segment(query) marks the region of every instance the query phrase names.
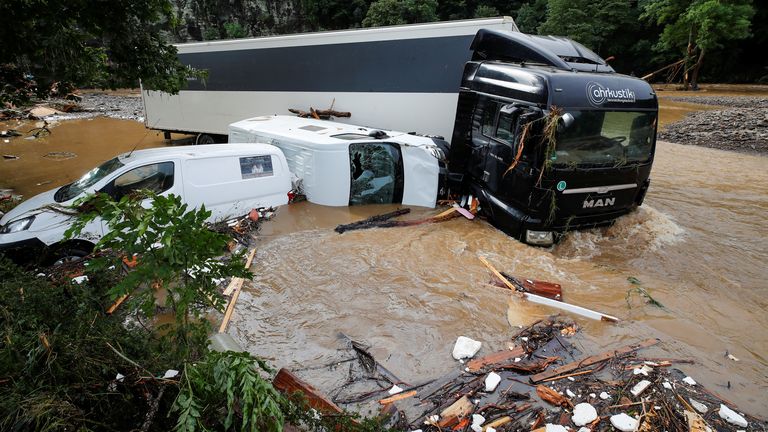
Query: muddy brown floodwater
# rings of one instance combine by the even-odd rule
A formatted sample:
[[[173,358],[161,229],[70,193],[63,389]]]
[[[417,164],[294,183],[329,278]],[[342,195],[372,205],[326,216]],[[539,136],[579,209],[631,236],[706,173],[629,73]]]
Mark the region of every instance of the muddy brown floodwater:
[[[392,210],[394,206],[331,208],[302,203],[281,208],[273,221],[263,225],[253,270],[256,278],[241,296],[229,330],[248,351],[264,357],[277,367],[309,368],[344,358],[338,332],[372,345],[371,353],[404,381],[416,381],[439,376],[457,365],[449,355],[457,336],[464,335],[484,342],[481,354],[506,348],[514,326],[523,325],[556,311],[513,298],[506,291],[487,285],[491,277],[477,258],[482,255],[499,268],[519,276],[562,283],[565,300],[622,318],[616,325],[577,318],[586,336],[581,350],[593,352],[651,337],[661,337],[665,357],[695,359],[697,363],[680,367],[692,377],[754,415],[764,415],[768,406],[768,220],[768,157],[659,142],[646,205],[609,228],[569,234],[557,247],[545,249],[525,246],[479,220],[455,219],[441,224],[335,233],[334,226]],[[45,141],[16,139],[0,146],[3,154],[18,154],[22,159],[0,161],[0,187],[11,187],[28,196],[73,180],[94,165],[141,142],[140,147],[163,145],[157,133],[146,134],[142,124],[123,120],[99,119],[61,123]],[[664,305],[663,309],[646,304],[634,293],[627,302],[628,277],[637,278],[651,295]],[[317,371],[301,374],[326,392],[339,383],[330,375]],[[53,151],[77,152],[77,158],[60,161],[43,157]],[[675,117],[663,97],[674,92],[662,95],[662,124]],[[434,209],[413,209],[412,219],[435,213]],[[726,350],[738,358],[738,362],[725,358]]]

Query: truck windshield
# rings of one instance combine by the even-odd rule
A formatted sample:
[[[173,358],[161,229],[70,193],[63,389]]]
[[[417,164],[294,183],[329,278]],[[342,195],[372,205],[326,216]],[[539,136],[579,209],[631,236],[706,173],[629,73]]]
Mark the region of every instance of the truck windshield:
[[[552,161],[558,165],[613,165],[620,166],[630,163],[646,162],[651,156],[657,115],[652,112],[601,111],[568,110],[564,114],[558,129],[556,141],[556,153]]]
[[[89,171],[78,180],[62,187],[55,193],[54,198],[55,202],[62,202],[67,201],[77,196],[82,192],[95,184],[106,176],[125,165],[117,159],[119,158],[114,158]]]

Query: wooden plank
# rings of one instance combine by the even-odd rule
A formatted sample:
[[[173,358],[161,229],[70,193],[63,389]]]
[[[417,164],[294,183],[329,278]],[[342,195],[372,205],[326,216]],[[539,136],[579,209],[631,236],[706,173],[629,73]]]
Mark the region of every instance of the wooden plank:
[[[228,296],[232,294],[235,290],[239,290],[241,288],[244,281],[242,278],[237,277],[232,279],[230,283],[224,291],[222,295]],[[252,261],[255,255],[256,250],[255,248],[251,250],[248,256],[245,264],[245,268],[248,269],[250,268]]]
[[[582,307],[536,295],[523,292],[523,295],[529,300],[535,303],[550,306],[589,318],[599,320],[613,322],[619,322],[618,318]],[[514,291],[518,289],[482,256],[478,258],[493,274],[509,288]]]
[[[343,410],[311,385],[302,380],[285,368],[281,368],[273,380],[272,384],[279,391],[287,395],[298,392],[304,395],[309,406],[322,413],[339,414],[343,413]]]
[[[544,381],[560,375],[566,374],[581,368],[605,361],[619,355],[626,354],[644,348],[652,346],[658,343],[660,339],[652,338],[635,344],[629,345],[610,351],[606,352],[564,365],[557,368],[534,375],[529,378],[532,383],[536,383]]]
[[[488,366],[507,362],[516,358],[523,357],[526,353],[522,347],[515,347],[513,350],[509,350],[492,353],[483,357],[469,361],[467,365],[468,370],[473,373],[477,372]]]
[[[107,314],[111,314],[128,298],[128,294],[125,294],[119,298],[108,308],[106,312]]]
[[[410,390],[412,391],[403,392],[387,398],[379,400],[379,403],[383,405],[389,404],[397,401],[409,398],[417,394],[417,390]]]
[[[241,290],[239,287],[234,293],[228,305],[223,318],[219,329],[219,333],[223,333],[226,332],[227,327],[234,311],[234,307],[239,297]]]

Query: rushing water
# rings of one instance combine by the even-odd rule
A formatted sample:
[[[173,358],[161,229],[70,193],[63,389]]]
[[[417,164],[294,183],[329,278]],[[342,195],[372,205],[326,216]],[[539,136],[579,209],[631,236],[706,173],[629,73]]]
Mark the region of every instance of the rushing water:
[[[394,206],[331,208],[302,203],[281,208],[273,221],[264,224],[253,269],[256,278],[241,295],[230,331],[249,351],[267,358],[275,365],[300,369],[340,359],[339,331],[373,345],[371,353],[402,379],[415,381],[438,376],[456,366],[449,353],[457,336],[466,335],[484,342],[482,354],[506,348],[514,326],[523,325],[556,311],[509,296],[509,292],[489,285],[490,275],[477,258],[482,255],[499,268],[519,276],[561,283],[566,301],[620,317],[619,325],[576,318],[587,336],[582,350],[593,352],[650,337],[661,337],[663,356],[696,360],[696,364],[680,366],[691,376],[754,415],[766,412],[768,385],[768,265],[768,158],[660,142],[645,206],[606,229],[572,233],[556,247],[545,249],[525,246],[479,220],[455,219],[441,224],[335,233],[334,226],[391,210]],[[11,187],[28,196],[70,181],[101,161],[130,148],[163,145],[159,136],[135,122],[106,119],[67,121],[54,128],[51,137],[37,140],[14,139],[0,145],[3,154],[17,154],[21,159],[0,161],[0,187]],[[633,289],[628,277],[634,277],[664,308],[647,305]],[[701,107],[664,103],[662,122],[668,121],[675,109],[697,109]],[[43,157],[50,152],[72,152],[78,157],[62,160]],[[413,209],[412,219],[436,213],[435,209]],[[321,388],[334,385],[319,374],[311,380]],[[725,358],[726,350],[741,360],[737,362]],[[17,127],[24,132],[33,126],[25,122]]]

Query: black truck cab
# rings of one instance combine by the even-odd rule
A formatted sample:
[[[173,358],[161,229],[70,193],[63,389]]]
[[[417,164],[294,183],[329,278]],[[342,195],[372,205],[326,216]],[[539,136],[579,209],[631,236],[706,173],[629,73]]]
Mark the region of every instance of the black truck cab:
[[[449,182],[451,190],[478,197],[482,211],[494,225],[516,238],[530,244],[551,245],[565,231],[607,225],[642,204],[648,185],[655,148],[658,107],[656,95],[648,83],[639,79],[615,73],[599,56],[576,42],[565,38],[480,30],[472,44],[473,58],[465,66],[460,92],[454,132],[448,158]]]

